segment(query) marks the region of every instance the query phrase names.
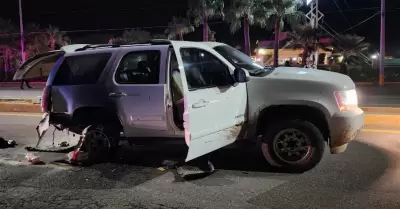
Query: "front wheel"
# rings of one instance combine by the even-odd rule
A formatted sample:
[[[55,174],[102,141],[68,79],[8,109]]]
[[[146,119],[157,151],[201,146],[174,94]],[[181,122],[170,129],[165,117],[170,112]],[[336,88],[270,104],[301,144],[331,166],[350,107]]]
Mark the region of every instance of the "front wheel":
[[[280,167],[290,172],[304,172],[310,170],[320,163],[324,153],[325,145],[323,136],[319,129],[313,124],[304,120],[297,120],[286,120],[280,121],[268,127],[262,139],[262,149],[265,159],[273,165]]]

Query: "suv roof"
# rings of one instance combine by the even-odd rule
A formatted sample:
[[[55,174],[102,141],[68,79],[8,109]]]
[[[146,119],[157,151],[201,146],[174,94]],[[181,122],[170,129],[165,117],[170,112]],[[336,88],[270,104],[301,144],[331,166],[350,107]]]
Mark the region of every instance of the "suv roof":
[[[129,44],[125,45],[115,44],[108,44],[88,45],[82,45],[74,50],[76,52],[80,51],[84,51],[92,49],[116,48],[125,47],[145,46],[160,45],[169,45],[174,44],[172,43],[178,44],[181,42],[185,42],[185,43],[189,42],[193,44],[193,46],[200,45],[206,45],[212,48],[213,47],[221,45],[225,45],[225,44],[217,42],[201,42],[181,41],[174,41],[162,39],[155,39],[151,40],[139,43]]]

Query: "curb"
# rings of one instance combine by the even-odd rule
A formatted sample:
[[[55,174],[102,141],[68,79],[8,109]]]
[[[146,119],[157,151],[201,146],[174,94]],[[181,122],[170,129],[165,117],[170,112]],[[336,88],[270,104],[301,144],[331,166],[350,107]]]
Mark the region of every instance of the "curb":
[[[33,104],[37,103],[37,100],[33,99],[28,99],[12,98],[0,98],[0,103],[26,103]]]
[[[369,114],[371,113],[372,114],[374,113],[379,114],[377,113],[381,114],[383,113],[390,114],[400,114],[400,108],[392,107],[360,107],[363,111]]]
[[[364,124],[367,125],[382,125],[399,126],[400,124],[400,115],[394,115],[386,114],[388,115],[380,114],[365,114],[364,120]]]
[[[379,83],[377,82],[354,82],[356,86],[379,86]],[[393,85],[395,86],[400,85],[400,82],[386,82],[385,81],[384,86],[389,86]]]
[[[42,113],[41,106],[40,104],[24,103],[18,103],[4,102],[0,102],[0,112],[10,112],[35,113]]]

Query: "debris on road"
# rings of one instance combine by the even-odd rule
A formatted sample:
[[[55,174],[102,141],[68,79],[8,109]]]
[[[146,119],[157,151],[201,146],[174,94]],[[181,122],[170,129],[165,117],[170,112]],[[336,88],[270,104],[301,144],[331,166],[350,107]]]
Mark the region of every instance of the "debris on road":
[[[87,159],[88,158],[88,154],[87,152],[79,151],[75,151],[77,150],[73,151],[72,151],[67,154],[68,160],[69,162],[78,163],[83,161]]]
[[[30,147],[26,147],[24,148],[28,151],[46,152],[65,153],[66,153],[70,151],[75,149],[75,147],[74,146],[64,147],[52,147],[46,148],[32,147],[28,146]]]
[[[165,169],[172,169],[177,167],[178,163],[177,161],[169,160],[163,160],[162,165],[163,165],[167,168]]]
[[[41,164],[45,163],[44,162],[40,160],[40,157],[35,155],[32,153],[27,153],[25,157],[25,159],[29,162],[34,165]]]
[[[8,141],[1,137],[0,138],[0,148],[8,148],[17,146],[17,143],[13,140],[8,140]]]
[[[63,147],[69,147],[70,146],[68,142],[64,141],[58,144],[60,145],[58,146]]]

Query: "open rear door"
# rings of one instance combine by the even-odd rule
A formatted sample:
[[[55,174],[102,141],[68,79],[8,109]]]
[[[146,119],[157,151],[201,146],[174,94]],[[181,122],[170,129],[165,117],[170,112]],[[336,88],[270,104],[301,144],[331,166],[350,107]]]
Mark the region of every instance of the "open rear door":
[[[247,98],[246,83],[234,83],[233,76],[233,66],[214,50],[207,46],[201,43],[173,41],[172,42],[178,62],[184,93],[184,116],[185,139],[189,149],[187,154],[186,161],[189,161],[228,145],[234,143],[241,133],[246,116]],[[227,77],[232,76],[232,84],[223,86],[209,86],[202,88],[192,89],[191,85],[193,77],[193,73],[198,75],[203,73],[206,80],[214,76],[208,72],[213,69],[220,70],[226,70]],[[187,53],[198,53],[199,56],[190,61],[186,61],[192,56]],[[190,76],[189,82],[185,77]],[[222,75],[217,74],[214,78]],[[204,74],[207,70],[207,75]]]
[[[50,73],[54,65],[60,57],[64,55],[65,53],[72,52],[79,48],[86,46],[86,44],[77,44],[65,46],[58,50],[38,54],[27,60],[17,71],[14,75],[13,80],[31,79],[34,78],[47,77]]]
[[[63,51],[52,51],[50,52],[43,53],[35,56],[26,61],[18,70],[15,74],[13,80],[17,80],[28,79],[44,77],[48,76],[53,66],[57,61],[59,57],[63,56],[66,53]]]

